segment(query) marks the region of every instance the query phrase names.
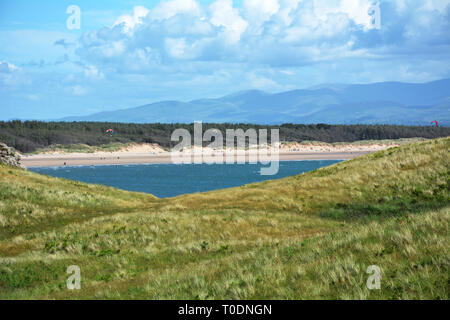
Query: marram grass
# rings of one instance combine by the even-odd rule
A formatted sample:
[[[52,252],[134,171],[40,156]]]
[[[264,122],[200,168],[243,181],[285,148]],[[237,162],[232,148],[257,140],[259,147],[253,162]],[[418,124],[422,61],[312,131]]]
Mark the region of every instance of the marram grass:
[[[449,157],[450,137],[392,148],[297,176],[229,189],[163,199],[147,195],[49,177],[6,166],[0,166],[0,298],[5,299],[236,299],[449,299],[449,207]],[[66,268],[77,264],[81,270],[81,290],[68,290],[66,286]],[[380,290],[368,290],[366,267],[376,264],[382,271]]]

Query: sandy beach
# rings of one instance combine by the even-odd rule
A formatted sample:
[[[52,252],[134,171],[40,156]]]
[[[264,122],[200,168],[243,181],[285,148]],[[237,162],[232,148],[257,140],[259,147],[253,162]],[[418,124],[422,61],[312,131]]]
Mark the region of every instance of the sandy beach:
[[[72,166],[89,165],[113,165],[136,164],[163,164],[174,163],[172,159],[172,154],[157,145],[151,144],[135,144],[114,152],[75,153],[53,152],[49,152],[31,155],[22,155],[21,163],[26,167]],[[285,143],[280,146],[279,151],[279,160],[284,161],[307,160],[345,160],[354,158],[368,153],[386,149],[397,145],[370,144],[354,145],[356,144],[326,145],[303,144],[293,143]],[[194,162],[194,157],[201,154],[204,162],[211,162],[221,156],[225,157],[226,151],[222,150],[221,151],[204,148],[202,153],[192,147],[192,149],[183,151],[183,155]],[[245,155],[235,158],[237,160],[249,160],[250,155],[257,156],[257,150],[245,151]]]
[[[39,167],[60,166],[101,165],[113,165],[136,164],[166,164],[173,163],[170,153],[152,155],[146,154],[134,154],[112,153],[108,155],[88,154],[81,155],[77,154],[58,155],[43,155],[23,156],[21,162],[26,167]],[[354,158],[369,153],[366,151],[359,151],[355,152],[315,152],[309,153],[291,152],[279,154],[279,160],[283,161],[308,160],[345,160]],[[205,157],[202,159],[206,162],[215,158]],[[246,159],[247,161],[249,156],[247,153]],[[192,154],[192,163],[194,158]]]

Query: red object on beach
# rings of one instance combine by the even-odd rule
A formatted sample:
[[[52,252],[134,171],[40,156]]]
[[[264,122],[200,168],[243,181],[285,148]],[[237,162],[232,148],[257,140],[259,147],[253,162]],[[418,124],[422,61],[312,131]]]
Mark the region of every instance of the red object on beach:
[[[435,120],[430,123],[433,124],[434,123],[437,128],[438,126],[438,121]]]

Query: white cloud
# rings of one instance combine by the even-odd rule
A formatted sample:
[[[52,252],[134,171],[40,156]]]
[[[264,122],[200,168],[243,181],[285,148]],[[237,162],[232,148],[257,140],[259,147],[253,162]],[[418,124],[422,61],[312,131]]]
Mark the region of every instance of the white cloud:
[[[240,41],[241,35],[247,28],[248,22],[243,19],[240,15],[238,10],[234,8],[233,9],[232,0],[218,0],[210,5],[211,16],[210,21],[214,26],[224,27],[225,31],[225,37],[227,41],[231,43],[235,43]]]
[[[440,12],[441,13],[445,13],[445,11],[448,7],[450,5],[450,1],[448,0],[426,0],[422,8],[425,10],[431,11],[436,10]]]
[[[281,4],[277,14],[277,19],[278,17],[285,27],[291,24],[293,20],[292,16],[295,11],[300,3],[303,1],[301,0],[280,0]]]
[[[103,73],[99,72],[99,71],[96,66],[91,65],[87,65],[84,70],[84,73],[85,77],[95,79],[103,79],[104,77]]]
[[[6,61],[0,61],[0,73],[10,73],[16,70],[18,70],[18,67]]]
[[[291,76],[295,74],[295,73],[290,70],[280,70],[280,73]]]
[[[87,94],[88,93],[88,89],[80,85],[76,85],[69,88],[68,89],[71,94],[78,96],[83,96]]]
[[[202,11],[200,6],[197,1],[193,0],[171,0],[169,1],[162,1],[151,11],[150,16],[152,20],[161,20],[168,19],[178,14],[186,14],[196,16],[200,16]]]
[[[264,76],[258,75],[254,73],[251,73],[248,77],[249,83],[251,88],[253,88],[263,90],[269,90],[271,91],[275,89],[279,89],[279,85],[272,79]]]
[[[130,32],[134,29],[136,25],[141,24],[142,24],[143,17],[144,18],[148,15],[150,11],[146,8],[142,6],[135,6],[133,9],[133,15],[122,15],[117,18],[113,25],[113,26],[120,25],[123,27],[123,31],[126,32]]]
[[[421,43],[446,43],[448,36],[444,35],[448,22],[444,14],[412,5],[412,0],[381,1],[382,17],[382,30],[373,30],[368,10],[373,0],[245,0],[242,8],[234,7],[232,0],[218,0],[209,5],[202,6],[196,1],[171,0],[162,2],[149,12],[144,8],[136,10],[125,19],[133,30],[124,35],[122,28],[113,27],[85,33],[81,39],[81,47],[76,51],[87,63],[105,72],[155,74],[159,72],[176,74],[180,71],[210,73],[209,63],[214,62],[226,69],[238,65],[249,69],[264,65],[280,68],[297,67],[315,63],[334,63],[336,59],[379,59],[385,56],[404,56],[406,51],[411,56]],[[443,9],[442,2],[430,0],[425,7]],[[422,46],[421,51],[431,51],[429,47]]]
[[[185,39],[183,38],[166,38],[165,41],[166,50],[171,57],[181,59],[185,59],[189,57],[188,53],[189,49]]]
[[[121,41],[113,41],[115,42],[107,43],[101,47],[99,49],[104,57],[108,58],[118,56],[124,53],[126,49],[124,43]]]
[[[245,0],[243,5],[246,11],[246,15],[252,23],[258,25],[268,20],[275,14],[279,11],[280,7],[278,0]]]

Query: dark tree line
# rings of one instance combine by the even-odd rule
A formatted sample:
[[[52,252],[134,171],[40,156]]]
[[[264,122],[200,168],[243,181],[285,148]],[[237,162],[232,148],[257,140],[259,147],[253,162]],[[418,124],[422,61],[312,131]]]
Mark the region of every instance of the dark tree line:
[[[178,128],[185,128],[193,134],[193,124],[137,124],[94,122],[58,122],[24,121],[15,120],[6,122],[0,121],[0,141],[22,152],[32,152],[39,148],[55,145],[84,144],[92,146],[97,146],[115,142],[127,143],[132,142],[143,143],[157,143],[164,147],[174,146],[177,142],[170,141],[171,133]],[[361,140],[376,140],[420,137],[425,138],[434,138],[450,136],[450,127],[440,127],[377,125],[367,125],[289,124],[284,124],[280,126],[267,126],[247,124],[211,124],[203,123],[203,130],[214,128],[221,130],[224,135],[226,129],[242,128],[244,131],[250,128],[259,129],[279,128],[281,141],[319,141],[331,143],[336,142],[351,142]],[[112,128],[115,132],[114,136],[109,135],[106,130]]]

